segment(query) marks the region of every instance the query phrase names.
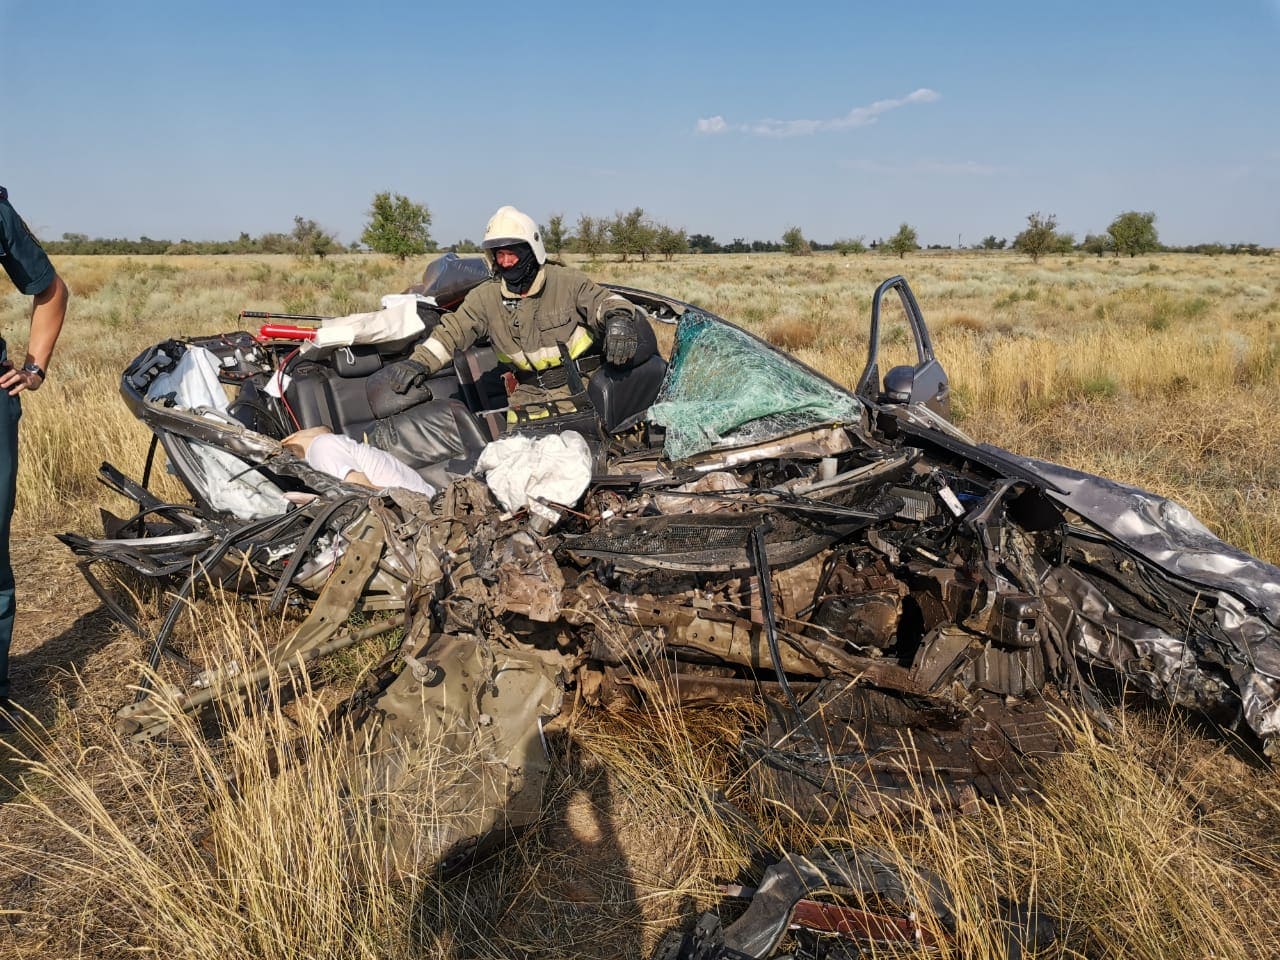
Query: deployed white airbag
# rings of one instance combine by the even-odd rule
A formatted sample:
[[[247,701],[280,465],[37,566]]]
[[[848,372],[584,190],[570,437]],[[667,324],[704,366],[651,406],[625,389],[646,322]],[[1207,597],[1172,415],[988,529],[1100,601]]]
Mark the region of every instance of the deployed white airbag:
[[[289,507],[280,488],[264,476],[252,469],[250,464],[228,452],[198,441],[189,440],[187,446],[200,465],[199,475],[191,478],[201,485],[201,494],[211,506],[245,520],[259,519],[283,513]],[[171,395],[175,406],[224,422],[228,421],[226,393],[218,379],[219,362],[211,352],[201,347],[190,346],[172,369],[156,377],[147,390],[146,399],[154,401]]]
[[[417,312],[418,296],[411,294],[395,294],[381,297],[382,310],[349,315],[325,320],[313,339],[301,347],[302,354],[314,353],[321,348],[406,341],[422,333],[426,327]]]
[[[556,504],[572,507],[577,503],[589,484],[592,474],[592,455],[585,439],[577,432],[567,431],[562,434],[534,438],[523,436],[508,437],[487,444],[476,463],[475,472],[484,475],[487,485],[506,510],[516,511],[526,508],[535,497]]]

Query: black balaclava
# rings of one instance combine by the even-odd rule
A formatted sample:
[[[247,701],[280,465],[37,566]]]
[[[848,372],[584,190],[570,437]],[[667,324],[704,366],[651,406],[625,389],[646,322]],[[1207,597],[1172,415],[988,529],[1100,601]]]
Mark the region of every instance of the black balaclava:
[[[495,269],[502,278],[509,290],[517,294],[524,294],[532,285],[540,268],[531,246],[525,243],[511,245],[508,249],[517,254],[519,259],[512,267],[503,268],[497,264],[495,251]]]

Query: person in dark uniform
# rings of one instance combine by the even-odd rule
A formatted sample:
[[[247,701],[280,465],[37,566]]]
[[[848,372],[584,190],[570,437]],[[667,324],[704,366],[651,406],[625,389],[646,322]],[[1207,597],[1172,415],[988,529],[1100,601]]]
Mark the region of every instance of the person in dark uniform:
[[[15,611],[14,576],[9,555],[9,537],[16,492],[18,445],[18,424],[21,414],[20,393],[37,390],[44,384],[54,347],[64,322],[69,292],[46,254],[8,200],[7,190],[0,186],[0,263],[21,294],[34,297],[26,352],[21,364],[15,361],[4,340],[0,338],[0,733],[12,725],[8,663]]]

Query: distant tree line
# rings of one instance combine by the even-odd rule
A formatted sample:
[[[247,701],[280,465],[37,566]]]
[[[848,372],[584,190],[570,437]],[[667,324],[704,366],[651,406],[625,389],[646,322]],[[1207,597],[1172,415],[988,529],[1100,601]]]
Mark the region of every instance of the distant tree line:
[[[1213,256],[1218,255],[1246,255],[1267,256],[1273,252],[1273,248],[1263,247],[1256,243],[1233,243],[1229,244],[1215,243],[1202,243],[1185,246],[1175,246],[1165,245],[1161,248],[1164,252],[1198,254]]]
[[[269,232],[254,236],[242,231],[235,241],[205,241],[154,239],[145,236],[136,240],[120,238],[92,238],[82,233],[64,233],[61,239],[43,243],[48,252],[55,254],[127,254],[131,255],[236,254],[287,254],[324,257],[331,253],[367,249],[396,256],[400,259],[435,251],[436,247],[429,234],[431,215],[426,205],[416,203],[406,196],[389,192],[375,193],[360,240],[344,247],[331,232],[312,219],[295,216],[293,229],[289,233]]]
[[[1155,224],[1157,218],[1155,212],[1127,211],[1118,215],[1103,233],[1089,233],[1078,243],[1072,233],[1056,231],[1056,218],[1053,214],[1043,215],[1038,212],[1028,215],[1028,227],[1018,234],[1012,244],[1014,249],[1029,254],[1035,262],[1040,256],[1051,253],[1085,252],[1101,257],[1108,253],[1120,256],[1136,257],[1141,254],[1156,252],[1188,253],[1214,255],[1223,254],[1269,255],[1272,251],[1255,243],[1205,243],[1180,247],[1161,244]],[[988,237],[983,242],[982,247],[1002,249],[1006,243],[1002,239],[994,248],[995,237]]]
[[[144,236],[138,239],[112,238],[93,238],[81,233],[64,233],[60,240],[46,241],[42,244],[50,254],[121,254],[137,255],[250,254],[289,254],[323,257],[331,253],[360,248],[357,243],[346,249],[338,242],[334,234],[326,230],[313,220],[297,216],[294,220],[294,229],[288,233],[269,232],[254,236],[242,231],[236,240],[206,241],[155,239]]]
[[[540,227],[547,251],[553,255],[572,253],[595,259],[611,254],[623,261],[661,257],[668,261],[677,254],[764,253],[784,252],[799,257],[826,250],[845,256],[873,251],[904,256],[921,248],[916,228],[905,222],[888,238],[843,237],[824,243],[807,239],[799,226],[789,226],[778,241],[737,237],[723,243],[706,233],[693,233],[656,221],[640,206],[608,216],[580,215],[571,228],[562,213],[554,214]],[[288,254],[322,258],[332,252],[370,250],[395,256],[402,260],[437,250],[429,232],[432,217],[427,206],[385,190],[374,195],[360,239],[343,248],[334,234],[312,220],[296,215],[291,232],[267,232],[254,237],[243,231],[235,241],[204,241],[153,239],[94,238],[70,232],[44,245],[53,254]],[[1038,261],[1042,256],[1078,252],[1131,257],[1156,251],[1219,255],[1245,254],[1268,255],[1273,251],[1255,243],[1207,243],[1178,247],[1160,245],[1154,212],[1126,211],[1115,217],[1105,232],[1089,233],[1079,243],[1071,232],[1059,231],[1056,214],[1036,211],[1028,215],[1026,227],[1011,240],[991,234],[967,249],[996,251],[1011,248]],[[481,248],[466,238],[447,248],[460,253],[475,253]],[[929,244],[929,250],[952,250],[948,244]]]
[[[643,261],[654,255],[670,260],[674,255],[691,252],[690,241],[685,228],[675,228],[652,219],[641,206],[628,211],[615,213],[613,217],[580,215],[572,231],[568,228],[563,214],[553,214],[541,228],[548,251],[553,254],[580,253],[595,258],[607,253],[616,254],[623,263],[634,257]]]
[[[676,253],[712,254],[727,253],[788,253],[799,257],[821,251],[836,252],[843,256],[876,251],[900,256],[922,249],[916,228],[904,221],[893,235],[868,242],[863,236],[824,243],[807,239],[799,226],[788,227],[779,241],[736,238],[724,243],[707,233],[689,233],[653,222],[639,206],[627,213],[617,212],[612,218],[581,215],[574,231],[567,230],[564,215],[555,215],[541,228],[550,253],[571,252],[595,258],[612,253],[624,261],[633,257],[644,260],[657,253],[668,259]],[[1044,255],[1077,252],[1131,256],[1158,251],[1210,254],[1268,254],[1272,251],[1257,244],[1201,244],[1184,247],[1170,247],[1159,244],[1154,212],[1127,211],[1118,215],[1104,233],[1089,233],[1079,242],[1073,233],[1058,230],[1056,215],[1037,212],[1028,215],[1027,227],[1011,241],[991,234],[967,249],[996,251],[1008,248],[1031,255],[1034,262]],[[468,239],[453,247],[460,252],[479,249]],[[954,248],[945,244],[929,244],[929,250],[949,250]]]

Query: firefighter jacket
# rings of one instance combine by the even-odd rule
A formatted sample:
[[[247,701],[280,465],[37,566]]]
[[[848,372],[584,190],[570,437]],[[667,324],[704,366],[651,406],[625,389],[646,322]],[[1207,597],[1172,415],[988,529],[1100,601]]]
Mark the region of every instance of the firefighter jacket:
[[[602,287],[576,269],[550,263],[543,266],[528,293],[522,297],[511,292],[499,278],[488,281],[471,290],[455,312],[445,315],[427,340],[415,349],[412,358],[434,372],[451,363],[454,351],[467,349],[481,336],[487,334],[499,360],[523,371],[545,370],[562,365],[559,343],[564,343],[571,357],[579,358],[602,336],[605,316],[619,310],[634,315],[634,308],[625,298]]]

